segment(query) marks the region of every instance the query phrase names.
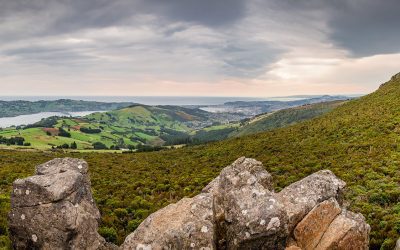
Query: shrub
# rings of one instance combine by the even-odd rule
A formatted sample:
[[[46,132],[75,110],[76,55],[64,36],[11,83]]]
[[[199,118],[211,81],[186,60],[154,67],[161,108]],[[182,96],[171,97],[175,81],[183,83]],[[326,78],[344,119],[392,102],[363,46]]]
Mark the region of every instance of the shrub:
[[[109,242],[111,242],[116,243],[117,239],[117,232],[114,228],[106,227],[100,227],[98,233],[102,236]]]
[[[108,149],[106,145],[104,143],[98,142],[96,142],[92,144],[94,149],[99,150],[101,150]]]

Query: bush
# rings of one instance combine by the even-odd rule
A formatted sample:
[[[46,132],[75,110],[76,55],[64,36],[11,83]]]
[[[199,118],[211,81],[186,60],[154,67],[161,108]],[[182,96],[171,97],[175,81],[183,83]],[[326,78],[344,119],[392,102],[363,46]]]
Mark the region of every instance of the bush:
[[[142,220],[138,219],[135,219],[128,222],[127,230],[130,232],[131,232],[135,231],[140,224]]]
[[[117,239],[117,232],[114,228],[106,227],[100,227],[98,233],[106,239],[106,241],[116,243]]]
[[[106,145],[104,143],[98,142],[96,142],[92,144],[94,149],[97,150],[101,150],[108,149]]]
[[[70,138],[68,137],[71,137],[71,134],[65,130],[61,127],[60,126],[58,136]]]
[[[101,133],[102,130],[100,129],[93,129],[89,127],[90,128],[81,127],[80,130],[81,132],[89,134],[94,134]]]

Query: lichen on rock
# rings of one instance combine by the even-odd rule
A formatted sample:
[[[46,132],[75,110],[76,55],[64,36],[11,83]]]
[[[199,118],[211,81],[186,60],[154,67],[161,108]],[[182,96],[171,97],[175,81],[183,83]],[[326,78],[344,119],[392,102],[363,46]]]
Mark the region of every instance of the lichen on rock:
[[[144,250],[173,249],[200,249],[204,250],[225,249],[336,249],[340,250],[355,249],[368,249],[368,245],[370,228],[362,215],[349,212],[341,206],[342,191],[346,184],[328,170],[322,170],[288,186],[278,193],[274,192],[272,177],[257,160],[242,157],[226,168],[198,195],[192,198],[185,198],[152,214],[141,223],[137,229],[126,238],[120,249]],[[37,167],[35,176],[15,181],[11,200],[11,210],[9,216],[10,234],[15,249],[118,249],[114,245],[107,243],[97,232],[100,215],[90,191],[90,182],[87,163],[79,159],[64,158],[51,161]]]
[[[97,232],[100,214],[94,202],[90,189],[90,181],[87,171],[88,167],[85,161],[77,159],[66,158],[53,160],[36,168],[36,175],[23,179],[16,180],[13,185],[13,190],[11,198],[11,209],[9,216],[10,235],[15,249],[96,249],[109,248],[107,243]]]

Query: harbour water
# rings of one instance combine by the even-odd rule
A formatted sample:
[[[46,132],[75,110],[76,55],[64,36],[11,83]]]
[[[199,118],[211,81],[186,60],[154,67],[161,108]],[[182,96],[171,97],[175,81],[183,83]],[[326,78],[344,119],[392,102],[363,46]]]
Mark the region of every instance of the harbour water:
[[[39,121],[44,118],[47,118],[53,116],[59,116],[78,117],[88,115],[92,113],[98,112],[100,111],[84,111],[82,112],[43,112],[34,114],[15,116],[17,117],[6,117],[0,118],[0,128],[4,128],[13,126],[17,126],[31,124],[35,123]]]

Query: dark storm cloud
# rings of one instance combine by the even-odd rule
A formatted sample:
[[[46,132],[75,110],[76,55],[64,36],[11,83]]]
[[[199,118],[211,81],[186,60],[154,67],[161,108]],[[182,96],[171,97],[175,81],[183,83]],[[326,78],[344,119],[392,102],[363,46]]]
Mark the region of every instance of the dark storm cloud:
[[[37,32],[33,35],[55,35],[90,28],[100,28],[124,24],[125,20],[139,13],[135,1],[121,0],[110,1],[102,0],[11,0],[0,0],[0,14],[3,18],[13,18],[17,22],[24,19],[34,21],[27,26],[32,29],[27,31],[26,35],[32,35],[32,30]]]
[[[195,75],[201,80],[233,78],[252,79],[265,75],[274,64],[287,65],[296,65],[301,63],[290,63],[290,57],[314,56],[318,58],[341,56],[349,52],[355,57],[359,57],[400,51],[400,31],[399,0],[193,0],[0,0],[0,61],[6,65],[33,64],[43,64],[50,68],[56,64],[63,66],[66,72],[72,72],[76,65],[84,65],[89,72],[104,71],[112,75],[116,69],[130,77],[135,72],[162,78],[167,75],[173,80],[191,79]],[[186,67],[191,71],[181,70]]]
[[[161,13],[166,17],[172,20],[180,21],[193,22],[213,27],[227,25],[231,24],[241,19],[245,15],[246,9],[246,1],[242,0],[167,0],[145,0],[140,4],[149,11],[155,11]]]
[[[299,11],[321,11],[326,14],[324,18],[328,21],[331,32],[330,37],[334,43],[349,50],[356,57],[368,56],[377,54],[394,53],[400,52],[400,34],[399,30],[400,24],[400,0],[333,0],[281,0],[274,2],[273,6],[282,10],[293,12],[294,16]]]
[[[332,38],[341,45],[351,50],[357,56],[364,56],[387,53],[395,53],[400,52],[400,0],[386,0],[382,1],[370,0],[364,0],[345,8],[336,10],[332,15],[331,25],[333,29]]]
[[[265,73],[267,65],[271,62],[275,61],[282,52],[282,51],[277,49],[271,48],[262,43],[251,42],[247,41],[245,44],[236,42],[230,44],[224,48],[220,54],[220,56],[224,62],[223,71],[228,75],[245,78],[253,78]]]
[[[0,0],[0,17],[13,17],[29,19],[34,18],[35,22],[30,24],[33,30],[40,30],[37,35],[51,35],[74,31],[89,28],[100,28],[118,25],[133,25],[131,18],[141,14],[149,14],[154,15],[163,20],[167,21],[190,22],[210,26],[210,27],[228,25],[233,23],[245,15],[245,1],[239,0],[128,0],[28,0]],[[47,24],[43,31],[37,28]],[[52,20],[45,20],[50,17]],[[18,34],[19,37],[24,34]]]
[[[7,21],[6,28],[2,30],[0,25],[0,43],[11,44],[34,38],[39,44],[26,44],[16,48],[0,50],[0,54],[31,62],[42,62],[50,65],[52,60],[60,62],[77,62],[81,60],[87,60],[87,55],[82,55],[81,51],[77,50],[82,44],[71,44],[55,47],[49,42],[47,37],[65,39],[70,34],[76,34],[87,29],[98,30],[109,27],[123,27],[127,29],[148,26],[161,36],[156,40],[147,40],[143,42],[132,41],[128,34],[124,41],[115,40],[106,42],[99,40],[93,41],[94,50],[100,53],[109,49],[124,51],[129,55],[134,47],[142,47],[154,51],[168,51],[175,50],[179,47],[200,50],[214,51],[223,68],[219,71],[226,75],[241,76],[254,75],[262,70],[268,56],[261,55],[257,48],[261,48],[245,41],[236,44],[236,48],[242,49],[242,52],[226,50],[224,44],[230,35],[221,35],[221,44],[217,45],[201,41],[181,41],[174,39],[174,35],[187,32],[192,32],[194,36],[199,35],[190,30],[191,26],[198,25],[206,27],[211,30],[218,30],[223,31],[240,21],[246,14],[246,1],[238,0],[101,0],[0,0],[0,20]],[[146,15],[157,18],[146,22],[139,19]],[[272,49],[268,52],[276,54]],[[252,60],[252,62],[246,62],[242,60]],[[268,47],[265,43],[262,47]]]

